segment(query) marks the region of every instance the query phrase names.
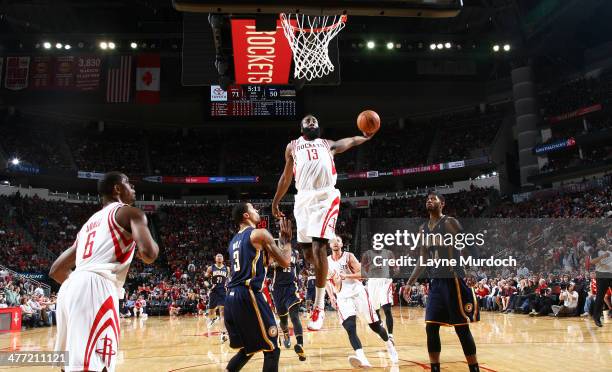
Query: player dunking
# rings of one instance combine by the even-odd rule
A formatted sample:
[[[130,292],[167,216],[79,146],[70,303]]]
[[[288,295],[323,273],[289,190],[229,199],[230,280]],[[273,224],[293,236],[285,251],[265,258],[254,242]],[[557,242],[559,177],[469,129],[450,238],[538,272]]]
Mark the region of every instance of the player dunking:
[[[78,233],[74,244],[60,255],[52,265],[49,276],[62,285],[59,291],[57,305],[57,336],[55,346],[55,351],[67,350],[70,354],[65,366],[65,371],[114,371],[118,352],[119,329],[118,312],[118,299],[127,275],[136,246],[138,250],[136,255],[146,263],[151,263],[157,258],[159,250],[148,228],[146,215],[139,209],[130,206],[135,200],[135,192],[127,177],[120,172],[109,172],[98,183],[98,190],[102,198],[103,208],[91,216]]]
[[[443,266],[436,269],[430,268],[429,274],[431,281],[425,316],[428,352],[431,365],[431,372],[439,372],[441,345],[439,331],[441,325],[454,327],[463,349],[469,368],[469,372],[479,372],[479,367],[476,355],[476,346],[469,327],[469,323],[479,321],[478,303],[474,291],[464,283],[465,271],[462,266],[453,267]],[[439,234],[441,238],[447,234],[456,235],[462,231],[462,227],[455,218],[444,215],[442,211],[445,204],[443,196],[431,192],[426,199],[426,207],[430,217],[428,222],[421,226],[421,231],[424,235],[431,234]],[[429,247],[420,246],[419,253],[422,260],[437,258],[444,259],[453,258],[460,262],[460,252],[452,246],[444,246],[439,238]],[[411,287],[427,267],[417,265],[406,284]],[[420,263],[420,259],[416,262]]]
[[[288,317],[292,322],[296,343],[294,350],[298,355],[300,361],[305,361],[306,359],[303,347],[303,331],[299,313],[299,306],[301,302],[298,293],[298,285],[297,268],[299,256],[297,251],[293,249],[291,257],[291,265],[287,268],[280,267],[275,263],[273,264],[274,268],[272,282],[272,296],[276,311],[280,319],[280,325],[283,332],[283,342],[286,349],[291,346],[288,324]]]
[[[223,325],[223,315],[224,303],[226,295],[226,283],[228,276],[229,270],[223,263],[223,255],[218,253],[215,257],[215,263],[207,269],[205,276],[207,279],[211,277],[212,286],[209,292],[208,313],[209,318],[208,327],[211,328],[220,316],[222,320],[221,324]],[[226,342],[226,333],[223,328],[221,336],[221,341]],[[219,316],[216,315],[218,310]]]
[[[272,205],[272,212],[278,219],[285,216],[279,209],[279,204],[289,188],[295,175],[295,186],[298,192],[295,197],[294,212],[297,228],[297,239],[303,250],[304,258],[314,265],[316,279],[315,302],[308,328],[312,330],[319,330],[322,326],[324,318],[324,308],[325,288],[327,277],[327,252],[328,240],[335,236],[335,225],[339,211],[340,199],[340,192],[335,187],[337,175],[334,163],[334,156],[351,148],[362,144],[370,139],[372,135],[357,136],[334,141],[319,138],[321,133],[318,121],[313,115],[306,115],[300,123],[301,137],[290,142],[286,147],[285,156],[286,163],[278,184]]]
[[[341,237],[336,237],[331,240],[332,255],[327,257],[331,276],[330,283],[331,290],[330,299],[335,303],[339,319],[348,334],[350,343],[355,352],[355,356],[349,356],[349,363],[355,368],[367,368],[371,366],[363,350],[361,342],[357,335],[356,320],[357,316],[368,325],[386,344],[389,356],[393,364],[398,362],[398,355],[395,349],[393,341],[389,339],[388,334],[374,310],[367,291],[361,282],[361,265],[352,253],[342,251],[343,244]]]
[[[280,249],[276,244],[271,234],[265,229],[255,229],[260,220],[259,212],[253,208],[252,203],[238,203],[233,209],[232,214],[233,221],[240,227],[238,233],[234,236],[229,244],[228,253],[231,261],[230,268],[230,278],[225,304],[225,321],[230,340],[230,348],[240,349],[232,358],[226,366],[226,371],[232,372],[241,370],[256,352],[264,351],[264,361],[262,371],[267,372],[277,371],[280,355],[280,350],[277,344],[278,331],[272,310],[261,292],[263,283],[270,258],[274,259],[280,266],[286,268],[290,266],[291,258],[291,248],[292,226],[290,220],[284,218],[280,220]]]

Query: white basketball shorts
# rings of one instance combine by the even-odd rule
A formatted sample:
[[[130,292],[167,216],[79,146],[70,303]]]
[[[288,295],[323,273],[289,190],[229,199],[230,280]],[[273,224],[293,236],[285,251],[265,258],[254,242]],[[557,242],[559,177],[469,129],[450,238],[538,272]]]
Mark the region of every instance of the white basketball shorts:
[[[340,204],[340,192],[333,187],[325,188],[326,189],[299,191],[295,197],[294,210],[294,216],[296,220],[297,234],[297,239],[299,243],[311,243],[313,238],[317,238],[332,239],[335,235],[335,227],[338,216]]]
[[[367,282],[367,290],[370,295],[371,300],[374,308],[376,310],[380,309],[383,305],[389,304],[393,305],[393,298],[392,279],[386,278],[369,278]]]
[[[57,333],[55,347],[55,351],[68,351],[68,360],[64,368],[66,372],[71,371],[102,371],[105,367],[110,372],[115,371],[116,360],[118,356],[119,326],[117,289],[113,282],[93,272],[81,271],[74,271],[61,286],[58,295],[56,317],[57,315]]]
[[[373,307],[367,290],[360,284],[360,288],[354,295],[347,297],[337,297],[337,311],[341,323],[346,319],[352,316],[356,316],[368,324],[370,324],[378,321],[379,319]]]

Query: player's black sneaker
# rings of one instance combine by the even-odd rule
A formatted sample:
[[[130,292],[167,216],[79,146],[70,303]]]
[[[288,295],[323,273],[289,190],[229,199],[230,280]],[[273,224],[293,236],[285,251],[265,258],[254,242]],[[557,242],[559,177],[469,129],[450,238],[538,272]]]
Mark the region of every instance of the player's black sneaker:
[[[283,345],[284,343],[285,348],[289,349],[291,347],[291,343],[289,334],[284,334],[283,341]]]
[[[294,350],[298,356],[300,361],[305,361],[306,359],[305,353],[303,348],[302,345],[298,344],[297,343],[294,347]]]

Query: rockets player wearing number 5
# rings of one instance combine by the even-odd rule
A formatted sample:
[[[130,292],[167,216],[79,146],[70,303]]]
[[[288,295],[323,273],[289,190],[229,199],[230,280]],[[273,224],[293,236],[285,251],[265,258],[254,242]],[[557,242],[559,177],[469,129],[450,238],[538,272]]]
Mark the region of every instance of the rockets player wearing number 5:
[[[324,301],[328,267],[327,260],[328,241],[335,236],[335,227],[340,205],[340,192],[335,187],[337,175],[334,163],[334,156],[362,144],[371,139],[374,133],[351,137],[335,141],[320,138],[320,128],[317,118],[312,115],[306,115],[300,123],[301,137],[292,141],[287,145],[285,153],[286,164],[279,180],[276,193],[272,205],[272,212],[277,219],[285,216],[279,209],[279,204],[289,188],[294,176],[297,193],[295,197],[294,212],[297,228],[297,240],[303,251],[304,258],[314,266],[316,279],[315,301],[308,329],[313,330],[321,329],[324,318]]]
[[[69,351],[69,357],[64,367],[64,371],[114,371],[118,352],[119,331],[118,310],[118,299],[136,249],[136,256],[148,264],[154,262],[158,255],[159,249],[149,230],[146,215],[139,209],[131,206],[135,200],[135,191],[127,176],[119,172],[108,172],[98,182],[98,190],[103,202],[102,209],[91,216],[78,232],[74,244],[60,255],[52,265],[49,276],[62,285],[58,293],[57,308],[57,333],[55,351]]]

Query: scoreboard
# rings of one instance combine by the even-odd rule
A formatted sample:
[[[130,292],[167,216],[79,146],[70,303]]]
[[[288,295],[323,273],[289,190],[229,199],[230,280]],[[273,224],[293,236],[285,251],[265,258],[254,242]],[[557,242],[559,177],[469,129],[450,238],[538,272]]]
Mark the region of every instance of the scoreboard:
[[[246,85],[230,86],[227,91],[222,90],[220,86],[216,85],[211,85],[210,96],[210,114],[212,118],[235,117],[255,118],[260,117],[272,118],[276,117],[281,118],[293,118],[297,117],[297,107],[296,90],[291,86],[278,86]]]

